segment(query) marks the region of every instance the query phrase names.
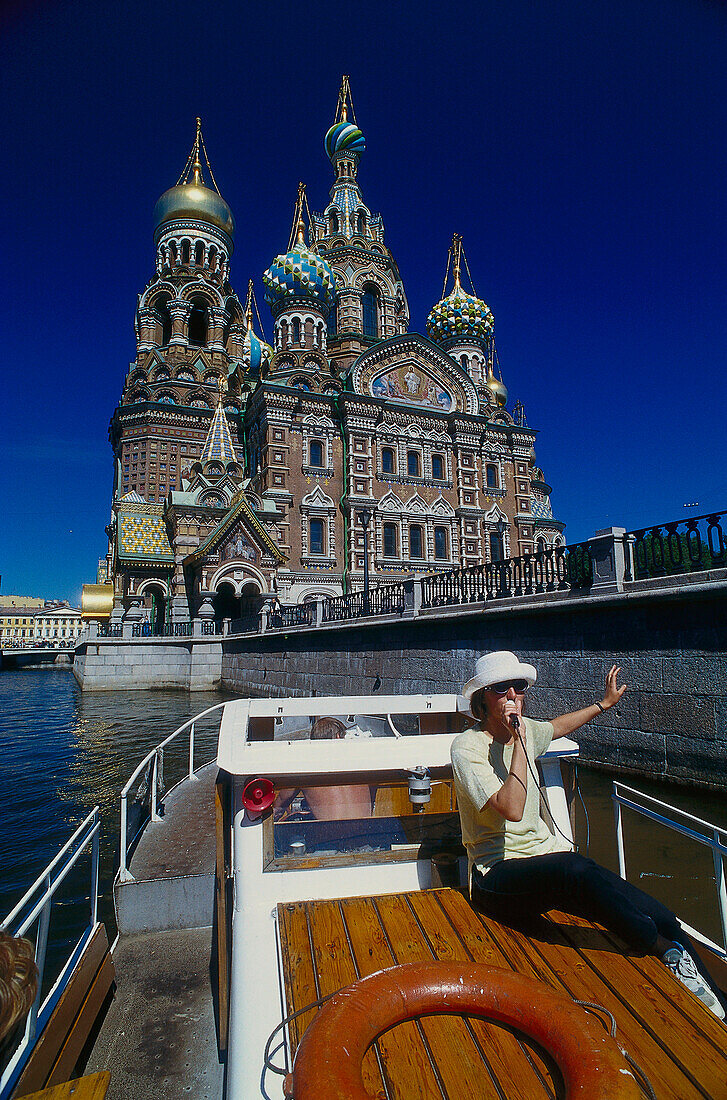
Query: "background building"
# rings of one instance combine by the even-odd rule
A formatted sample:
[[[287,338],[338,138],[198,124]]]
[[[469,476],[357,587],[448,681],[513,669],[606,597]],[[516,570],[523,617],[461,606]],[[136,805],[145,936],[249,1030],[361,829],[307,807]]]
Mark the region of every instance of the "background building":
[[[114,586],[115,615],[138,600],[156,625],[189,618],[209,598],[218,617],[253,614],[267,596],[293,603],[361,588],[366,552],[371,583],[383,583],[413,572],[467,566],[539,550],[562,539],[563,525],[552,517],[549,486],[535,463],[534,439],[519,401],[511,414],[495,351],[493,314],[474,292],[460,237],[455,235],[448,260],[444,295],[427,317],[426,335],[411,331],[405,288],[396,262],[386,245],[383,219],[365,205],[357,175],[365,145],[344,77],[333,125],[324,138],[333,173],[330,202],[321,213],[309,212],[303,185],[299,188],[290,240],[262,276],[273,323],[272,347],[264,342],[251,280],[243,307],[229,280],[235,230],[233,215],[215,185],[200,128],[180,181],[160,198],[155,211],[156,272],[140,296],[136,319],[137,350],[109,430],[116,463],[106,571]]]
[[[37,598],[26,598],[23,604],[7,605],[0,598],[0,648],[25,648],[41,645],[51,648],[63,648],[72,646],[80,634],[83,626],[81,612],[64,601],[50,602]],[[17,597],[6,597],[3,599],[17,599]]]

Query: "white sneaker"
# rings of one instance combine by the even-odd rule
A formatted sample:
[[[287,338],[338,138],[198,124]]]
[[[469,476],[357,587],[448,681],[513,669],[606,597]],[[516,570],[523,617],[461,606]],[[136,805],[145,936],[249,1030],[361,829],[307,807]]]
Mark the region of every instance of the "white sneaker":
[[[685,986],[705,1003],[720,1020],[724,1020],[725,1012],[721,1004],[698,970],[691,956],[681,945],[675,944],[675,946],[667,951],[663,957],[663,962],[678,979]]]

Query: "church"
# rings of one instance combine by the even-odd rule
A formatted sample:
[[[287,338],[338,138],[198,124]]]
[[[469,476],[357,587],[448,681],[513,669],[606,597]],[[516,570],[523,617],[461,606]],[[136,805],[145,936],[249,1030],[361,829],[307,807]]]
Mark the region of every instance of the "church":
[[[460,235],[455,234],[448,258],[444,297],[428,312],[426,334],[411,331],[406,291],[396,260],[386,246],[383,218],[367,207],[357,178],[366,144],[354,112],[347,76],[323,144],[334,175],[328,204],[319,214],[309,209],[305,187],[300,184],[287,249],[277,254],[261,278],[272,319],[272,342],[265,341],[252,278],[242,298],[232,288],[235,221],[215,182],[200,125],[181,178],[157,202],[154,218],[155,273],[139,297],[135,321],[136,348],[109,431],[116,465],[104,581],[113,585],[114,619],[137,601],[154,628],[188,620],[209,600],[218,619],[251,619],[265,601],[275,598],[284,606],[361,590],[366,572],[370,586],[384,585],[415,573],[441,571],[539,551],[562,541],[563,524],[552,517],[549,486],[535,460],[534,439],[519,401],[510,412],[495,347],[493,314],[474,290]]]

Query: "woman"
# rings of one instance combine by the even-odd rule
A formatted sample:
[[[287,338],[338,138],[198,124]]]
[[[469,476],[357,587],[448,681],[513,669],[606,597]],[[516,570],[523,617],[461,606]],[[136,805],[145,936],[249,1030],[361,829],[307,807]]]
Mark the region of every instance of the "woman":
[[[488,653],[476,662],[476,675],[462,689],[477,724],[453,740],[451,755],[464,843],[468,851],[471,899],[474,906],[504,922],[517,923],[557,907],[598,921],[619,934],[636,952],[654,954],[721,1019],[725,1017],[724,1007],[682,943],[686,936],[673,914],[656,900],[589,859],[573,852],[569,840],[550,831],[540,815],[540,797],[534,763],[554,738],[565,737],[618,703],[627,688],[617,684],[619,669],[615,664],[609,671],[602,700],[546,723],[523,716],[524,694],[536,682],[536,669],[507,651]]]

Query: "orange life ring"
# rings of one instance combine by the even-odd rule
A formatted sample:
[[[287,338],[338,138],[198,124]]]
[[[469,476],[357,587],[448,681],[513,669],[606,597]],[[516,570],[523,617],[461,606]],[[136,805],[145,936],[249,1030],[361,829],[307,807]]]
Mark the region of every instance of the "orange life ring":
[[[362,1082],[361,1065],[365,1053],[378,1036],[398,1023],[424,1015],[449,1014],[480,1016],[510,1025],[537,1041],[553,1057],[563,1075],[567,1100],[641,1100],[642,1093],[620,1050],[603,1025],[563,995],[534,980],[506,970],[478,964],[432,962],[404,964],[373,974],[343,989],[327,1002],[307,1029],[297,1051],[292,1074],[286,1078],[286,1096],[299,1100],[371,1100]]]

